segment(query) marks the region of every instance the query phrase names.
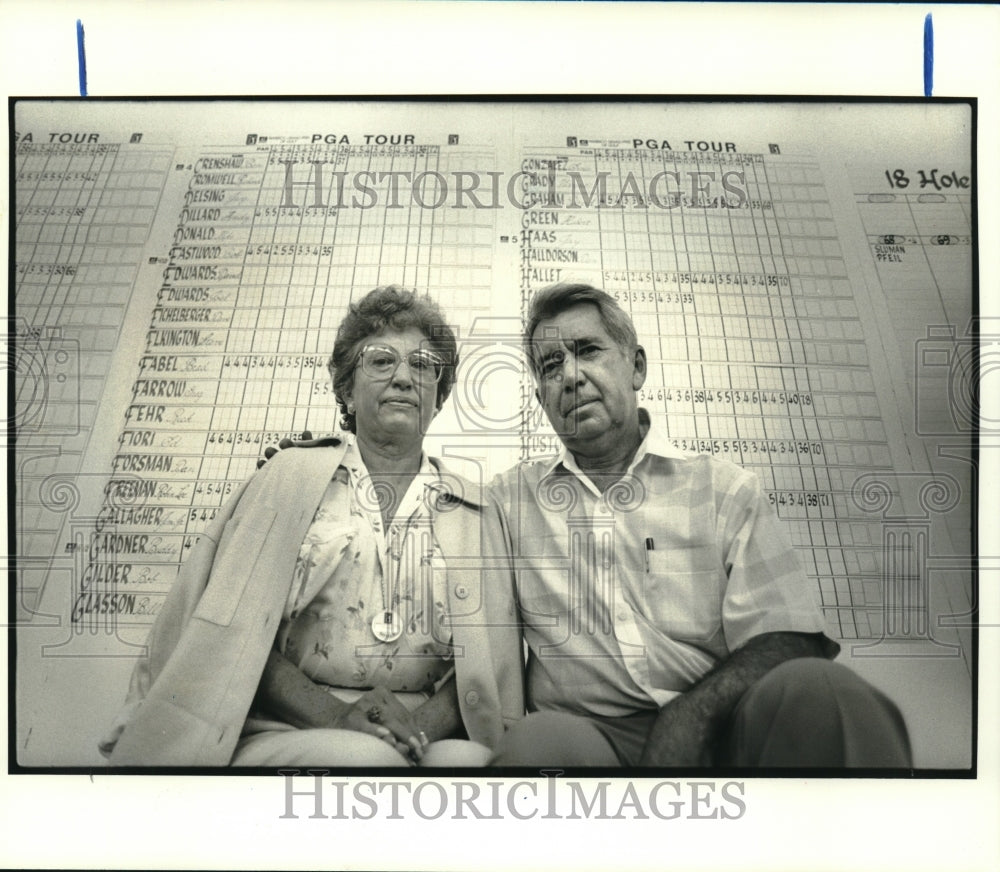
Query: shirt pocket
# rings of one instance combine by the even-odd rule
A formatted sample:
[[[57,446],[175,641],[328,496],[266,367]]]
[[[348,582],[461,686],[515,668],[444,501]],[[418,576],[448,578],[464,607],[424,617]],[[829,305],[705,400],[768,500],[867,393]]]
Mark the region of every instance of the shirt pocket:
[[[643,594],[647,613],[656,629],[675,640],[702,643],[711,640],[722,628],[722,606],[725,588],[725,576],[713,548],[688,548],[648,552],[648,571],[644,577]]]

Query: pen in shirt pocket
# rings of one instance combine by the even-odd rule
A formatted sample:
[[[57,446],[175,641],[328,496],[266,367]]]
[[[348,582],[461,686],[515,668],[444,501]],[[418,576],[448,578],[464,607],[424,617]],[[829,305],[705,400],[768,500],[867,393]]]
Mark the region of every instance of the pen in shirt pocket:
[[[654,540],[650,537],[645,538],[645,555],[646,573],[650,574],[650,554],[654,549]]]

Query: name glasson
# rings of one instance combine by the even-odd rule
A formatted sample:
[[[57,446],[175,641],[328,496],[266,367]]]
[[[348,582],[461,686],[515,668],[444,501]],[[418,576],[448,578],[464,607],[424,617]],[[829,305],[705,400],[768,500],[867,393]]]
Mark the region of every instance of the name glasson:
[[[278,773],[284,776],[284,807],[281,819],[369,820],[374,818],[401,819],[414,815],[423,819],[589,819],[734,820],[742,818],[746,811],[744,782],[623,780],[558,780],[562,770],[543,770],[546,781],[334,780],[324,780],[330,773],[326,770],[281,769]]]

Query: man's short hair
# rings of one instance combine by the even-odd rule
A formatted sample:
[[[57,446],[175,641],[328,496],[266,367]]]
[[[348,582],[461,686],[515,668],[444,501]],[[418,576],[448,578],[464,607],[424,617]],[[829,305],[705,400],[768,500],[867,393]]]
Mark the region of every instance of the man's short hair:
[[[630,353],[638,347],[638,339],[634,326],[629,316],[609,294],[591,285],[582,283],[558,283],[546,287],[537,292],[530,302],[528,316],[523,336],[523,344],[526,355],[536,376],[540,370],[535,354],[533,335],[541,321],[552,318],[577,305],[588,304],[596,307],[605,330],[623,352]]]

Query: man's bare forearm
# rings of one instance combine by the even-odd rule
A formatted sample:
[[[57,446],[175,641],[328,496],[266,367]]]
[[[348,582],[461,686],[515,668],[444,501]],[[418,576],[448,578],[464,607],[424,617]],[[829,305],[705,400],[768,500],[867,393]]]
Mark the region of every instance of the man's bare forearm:
[[[775,667],[788,660],[804,657],[827,657],[831,650],[822,635],[787,632],[777,632],[758,635],[718,665],[687,691],[663,707],[649,735],[640,764],[650,766],[710,766],[721,732],[737,703],[746,691]]]

